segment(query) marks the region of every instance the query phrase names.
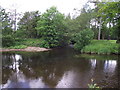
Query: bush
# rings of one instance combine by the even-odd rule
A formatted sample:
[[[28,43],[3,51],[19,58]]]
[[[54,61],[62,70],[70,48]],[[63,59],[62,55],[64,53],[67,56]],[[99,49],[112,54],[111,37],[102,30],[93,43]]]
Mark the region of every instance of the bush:
[[[18,30],[14,33],[14,37],[21,38],[25,38],[26,37],[26,33],[25,30]]]
[[[20,43],[23,43],[21,44],[27,46],[31,46],[40,47],[49,48],[49,45],[47,41],[42,38],[40,39],[26,39]]]
[[[102,90],[102,88],[101,88],[98,86],[97,86],[96,82],[95,84],[93,79],[91,79],[91,84],[88,84],[89,89],[92,90]]]
[[[4,47],[8,47],[14,45],[15,40],[14,39],[11,35],[5,35],[7,36],[3,36],[2,39],[2,46]]]
[[[76,50],[80,50],[80,52],[83,48],[84,47],[89,44],[91,40],[92,40],[94,36],[94,32],[91,30],[84,30],[79,33],[77,34],[76,35],[74,39],[74,40],[76,43],[75,42],[74,47]]]
[[[49,48],[50,48],[50,47],[47,41],[43,40],[40,42],[40,47]]]
[[[88,86],[90,89],[91,90],[100,90],[102,89],[98,86],[96,85],[98,84],[88,84]]]

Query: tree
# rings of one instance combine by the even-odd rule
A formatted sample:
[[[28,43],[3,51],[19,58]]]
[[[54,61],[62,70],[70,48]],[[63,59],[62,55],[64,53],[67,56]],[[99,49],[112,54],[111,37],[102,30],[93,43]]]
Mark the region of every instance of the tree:
[[[38,20],[37,28],[36,26],[37,32],[39,33],[39,37],[40,35],[44,40],[48,42],[49,46],[50,47],[61,46],[64,40],[64,32],[65,28],[64,21],[64,15],[59,12],[56,7],[52,7],[49,9],[44,13],[42,15],[39,21]]]
[[[97,20],[99,20],[98,24],[99,26],[99,30],[100,32],[97,34],[99,35],[98,37],[100,40],[100,37],[103,33],[100,33],[102,29],[102,28],[106,26],[107,27],[109,28],[106,33],[106,34],[104,33],[106,35],[107,35],[107,39],[110,39],[110,36],[119,36],[114,34],[116,33],[112,33],[114,29],[114,31],[119,30],[116,28],[115,30],[115,27],[117,27],[117,24],[119,16],[119,8],[118,10],[120,3],[120,2],[115,2],[111,0],[113,2],[106,2],[102,1],[100,2],[96,2],[97,4],[96,3],[96,8],[94,9],[96,13],[96,18],[100,17],[98,18],[101,18]]]
[[[94,32],[92,30],[88,29],[84,29],[84,30],[76,34],[76,37],[74,39],[76,43],[74,44],[74,48],[80,51],[87,45],[90,43],[94,36]]]
[[[0,9],[0,19],[1,23],[0,24],[1,24],[0,35],[0,40],[2,37],[2,45],[3,47],[10,46],[14,44],[14,38],[12,36],[13,32],[12,34],[13,31],[11,27],[12,27],[11,24],[10,19],[8,15],[8,13],[6,13],[5,8],[4,10],[1,6]]]
[[[90,27],[92,16],[91,17],[92,12],[89,8],[88,11],[86,8],[82,8],[81,10],[81,14],[76,18],[76,22],[77,22],[79,26],[79,30],[82,30],[90,28]]]
[[[94,19],[93,19],[95,23],[94,28],[96,31],[98,28],[97,34],[98,32],[97,38],[99,41],[101,37],[101,33],[102,23],[102,17],[99,15],[98,10],[99,10],[101,6],[99,5],[100,1],[98,0],[92,0],[88,2],[93,3],[94,3],[95,7],[93,10],[94,12],[93,13]]]
[[[105,6],[104,4],[104,8],[103,6],[102,10],[100,10],[100,12],[104,12],[106,14],[102,17],[105,17],[109,24],[109,36],[111,33],[112,31],[113,30],[116,32],[118,32],[118,33],[112,33],[113,34],[115,35],[113,36],[119,36],[119,26],[120,26],[119,21],[120,23],[120,12],[119,14],[120,10],[119,11],[120,7],[120,2],[107,2]],[[119,40],[119,37],[116,38]]]
[[[6,35],[11,35],[12,34],[12,30],[9,16],[8,17],[8,13],[6,13],[5,9],[3,9],[0,5],[0,17],[1,21],[0,19],[1,23],[1,31],[3,36]]]
[[[70,15],[67,16],[65,22],[66,22],[67,30],[66,28],[67,32],[67,35],[70,39],[70,43],[74,44],[76,42],[72,39],[76,36],[76,34],[85,29],[90,29],[91,27],[91,21],[93,17],[92,18],[92,13],[93,13],[91,9],[86,5],[81,9],[81,13],[79,10],[80,14],[81,15],[79,15],[75,18],[71,18]]]
[[[40,15],[38,11],[34,11],[30,12],[25,12],[23,16],[20,20],[18,24],[19,25],[18,29],[19,30],[15,32],[20,35],[20,32],[22,35],[22,33],[26,34],[24,36],[27,38],[36,38],[37,36],[37,29],[36,31],[37,22],[39,19]]]

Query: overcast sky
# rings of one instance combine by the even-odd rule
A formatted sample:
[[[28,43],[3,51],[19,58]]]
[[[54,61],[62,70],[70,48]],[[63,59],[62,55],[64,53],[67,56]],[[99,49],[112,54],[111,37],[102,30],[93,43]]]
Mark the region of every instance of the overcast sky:
[[[52,6],[56,6],[57,8],[60,12],[65,14],[66,16],[69,12],[72,13],[74,8],[80,9],[88,0],[0,0],[0,4],[3,8],[7,9],[11,9],[13,8],[13,4],[17,9],[17,12],[23,12],[23,13],[27,11],[31,11],[38,10],[43,13],[44,12],[46,12],[44,11]]]

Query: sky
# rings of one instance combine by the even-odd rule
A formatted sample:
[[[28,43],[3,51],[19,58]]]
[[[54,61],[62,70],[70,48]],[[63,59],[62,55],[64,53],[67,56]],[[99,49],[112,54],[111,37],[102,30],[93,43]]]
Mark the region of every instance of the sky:
[[[81,9],[82,7],[88,0],[0,0],[0,6],[2,6],[4,8],[8,10],[11,9],[16,8],[18,13],[22,13],[21,12],[23,13],[27,11],[33,11],[38,10],[42,13],[46,11],[46,9],[50,8],[52,6],[56,6],[57,8],[60,12],[66,14],[64,15],[68,15],[68,13],[72,13],[70,14],[74,13],[73,10],[74,8]]]

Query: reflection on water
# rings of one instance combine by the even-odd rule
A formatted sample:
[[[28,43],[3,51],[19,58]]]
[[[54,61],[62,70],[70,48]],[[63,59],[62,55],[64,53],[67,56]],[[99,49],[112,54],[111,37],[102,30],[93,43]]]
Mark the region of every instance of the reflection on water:
[[[56,87],[57,88],[62,88],[60,87],[65,88],[76,88],[74,87],[75,81],[74,82],[76,75],[74,71],[67,71],[69,72],[65,72],[63,76],[59,82],[58,83]]]
[[[117,61],[115,60],[106,60],[104,66],[104,70],[105,72],[109,72],[110,73],[111,72],[112,74],[115,70],[117,63]]]
[[[13,60],[13,65],[12,67],[15,71],[16,69],[17,74],[19,71],[19,60],[23,60],[22,59],[21,55],[15,54],[15,56],[13,58],[14,62]]]
[[[91,68],[94,69],[95,69],[96,65],[96,59],[92,59],[90,60],[91,62]]]
[[[81,56],[78,58],[74,57],[77,53],[73,50],[67,48],[67,49],[56,49],[52,51],[35,53],[15,52],[17,53],[3,53],[2,57],[3,63],[2,88],[87,88],[89,83],[91,83],[91,79],[93,78],[95,83],[96,83],[101,87],[108,87],[112,88],[113,87],[117,88],[118,86],[118,75],[117,71],[118,69],[117,64],[117,60],[112,60],[112,58],[109,60],[103,59],[105,60],[98,60],[95,58],[88,58],[90,59]],[[103,57],[101,56],[100,56],[101,58]]]

